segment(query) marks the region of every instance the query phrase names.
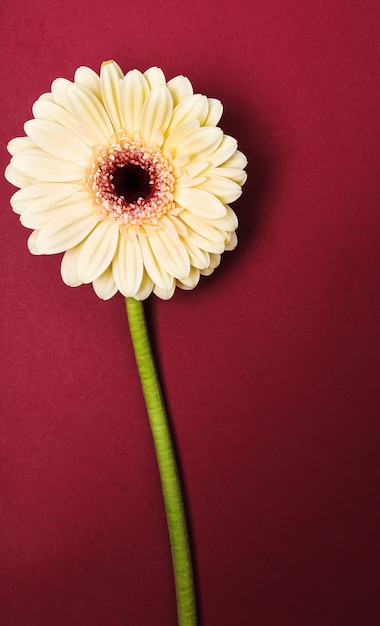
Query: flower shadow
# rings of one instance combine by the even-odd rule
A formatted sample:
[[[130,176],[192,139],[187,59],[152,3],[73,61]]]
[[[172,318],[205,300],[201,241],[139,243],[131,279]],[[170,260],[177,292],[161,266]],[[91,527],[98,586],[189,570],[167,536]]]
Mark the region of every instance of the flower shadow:
[[[251,103],[247,102],[244,106],[239,106],[239,113],[237,117],[236,104],[227,102],[226,111],[222,119],[221,124],[224,132],[237,138],[239,142],[239,148],[247,156],[248,164],[246,169],[248,176],[247,181],[244,186],[241,198],[231,206],[238,215],[239,223],[238,232],[239,244],[238,249],[244,252],[248,246],[252,246],[253,240],[259,237],[262,224],[265,218],[266,202],[265,202],[274,167],[274,156],[270,138],[265,135],[264,124],[252,110]],[[240,255],[231,255],[235,257]]]
[[[227,266],[232,268],[234,263],[241,263],[241,257],[254,251],[255,243],[260,237],[266,217],[267,201],[275,164],[274,147],[270,137],[265,136],[259,117],[253,114],[249,102],[239,108],[239,116],[237,117],[236,102],[228,102],[228,94],[220,94],[221,99],[225,104],[225,112],[220,125],[225,133],[238,138],[240,150],[247,156],[248,162],[247,170],[248,178],[243,188],[243,193],[240,199],[231,205],[239,219],[238,237],[239,241],[237,251],[233,254],[224,254],[222,259],[223,271],[217,271],[209,278],[202,279],[196,289],[196,297],[201,295],[204,288],[209,289],[211,280],[214,288],[218,288],[219,280],[224,281]],[[178,453],[177,458],[178,468],[186,512],[192,556],[199,626],[203,625],[200,591],[198,587],[199,571],[194,530],[191,515],[191,502],[188,497],[182,459],[176,435],[175,420],[171,413],[169,389],[166,389],[165,380],[161,375],[163,358],[158,333],[157,308],[166,305],[151,295],[145,307],[146,317],[149,330],[152,349],[160,380],[175,449]],[[188,293],[177,289],[176,294],[181,300],[187,297]]]

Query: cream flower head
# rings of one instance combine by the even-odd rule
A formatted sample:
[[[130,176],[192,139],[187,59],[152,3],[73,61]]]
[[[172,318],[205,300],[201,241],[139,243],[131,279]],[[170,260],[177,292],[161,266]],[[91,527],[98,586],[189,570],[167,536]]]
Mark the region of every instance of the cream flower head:
[[[12,158],[4,174],[8,181],[20,188],[11,198],[11,204],[24,226],[34,229],[28,240],[29,250],[34,254],[51,254],[65,252],[61,266],[62,278],[67,285],[74,286],[91,282],[99,298],[110,299],[118,290],[126,297],[144,300],[153,292],[160,298],[169,299],[177,286],[184,289],[194,289],[201,275],[210,275],[219,264],[221,253],[236,246],[237,217],[228,204],[238,198],[245,180],[246,157],[237,149],[237,140],[224,134],[217,125],[223,112],[220,101],[193,92],[191,82],[181,75],[167,81],[161,68],[153,67],[142,73],[133,69],[125,75],[113,60],[102,63],[100,76],[86,66],[76,70],[73,83],[61,77],[53,81],[50,92],[42,95],[33,106],[33,119],[26,122],[24,128],[26,136],[14,139],[7,145]]]

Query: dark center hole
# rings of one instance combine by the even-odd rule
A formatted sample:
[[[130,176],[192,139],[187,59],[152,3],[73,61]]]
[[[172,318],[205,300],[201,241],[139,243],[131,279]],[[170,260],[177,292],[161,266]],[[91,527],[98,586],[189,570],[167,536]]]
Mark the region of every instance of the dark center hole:
[[[144,200],[148,197],[152,190],[152,185],[149,184],[150,180],[149,173],[144,169],[138,165],[131,164],[127,164],[122,167],[117,167],[113,173],[113,178],[112,182],[115,189],[116,195],[124,197],[126,202],[136,202],[141,196]]]

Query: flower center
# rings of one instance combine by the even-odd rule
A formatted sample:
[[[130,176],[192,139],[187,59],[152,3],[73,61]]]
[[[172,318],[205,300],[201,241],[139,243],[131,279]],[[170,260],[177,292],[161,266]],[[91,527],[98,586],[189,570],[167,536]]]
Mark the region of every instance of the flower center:
[[[102,146],[95,148],[92,164],[85,178],[85,185],[92,197],[93,202],[99,210],[101,219],[112,218],[126,225],[152,225],[157,224],[159,218],[166,213],[174,208],[173,192],[174,186],[173,166],[169,155],[164,156],[160,150],[152,146],[145,146],[139,142],[130,140],[123,135],[119,140],[108,149]]]
[[[112,182],[116,194],[120,197],[124,198],[126,202],[131,203],[135,202],[140,198],[146,200],[152,191],[152,187],[150,184],[150,179],[149,172],[138,165],[127,163],[125,166],[118,167],[114,170]]]

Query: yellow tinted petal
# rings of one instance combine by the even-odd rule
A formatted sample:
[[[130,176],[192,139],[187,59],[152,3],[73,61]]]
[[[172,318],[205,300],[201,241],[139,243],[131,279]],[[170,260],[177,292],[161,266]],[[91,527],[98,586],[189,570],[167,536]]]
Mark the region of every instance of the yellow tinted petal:
[[[223,112],[223,107],[222,103],[218,100],[213,98],[208,98],[208,113],[204,123],[205,126],[216,126],[220,120],[222,116]]]
[[[120,292],[126,297],[133,297],[140,287],[143,276],[143,262],[140,247],[136,235],[132,232],[128,239],[122,236],[119,237],[118,247],[112,263],[112,269],[115,282]]]
[[[144,102],[149,92],[149,86],[144,76],[138,70],[132,70],[126,74],[120,85],[120,114],[123,127],[132,139],[135,133],[140,131],[141,121],[141,115]]]
[[[93,281],[93,288],[97,296],[103,300],[107,300],[113,297],[118,290],[114,280],[111,267],[108,267],[102,274]]]
[[[67,183],[37,183],[20,189],[11,197],[10,201],[12,208],[15,212],[20,214],[24,211],[32,206],[41,204],[42,203],[46,206],[53,203],[57,197],[61,199],[70,195],[81,188],[80,186]]]
[[[143,277],[140,285],[138,290],[134,295],[133,297],[137,300],[145,300],[152,292],[154,285],[153,281],[152,280],[149,276],[147,272],[144,270]]]
[[[141,134],[144,141],[149,144],[151,143],[154,132],[157,130],[164,134],[171,120],[173,109],[173,103],[171,95],[168,89],[163,85],[154,88],[147,98],[143,106],[141,117]]]
[[[75,287],[83,284],[78,274],[78,263],[79,255],[81,250],[82,244],[80,244],[65,252],[61,262],[61,275],[64,283],[71,287]]]
[[[158,86],[166,84],[166,79],[162,69],[156,67],[152,67],[144,72],[144,76],[148,83],[151,90]]]
[[[233,181],[221,176],[207,176],[205,181],[198,184],[197,189],[203,189],[214,195],[218,198],[225,204],[235,201],[242,193],[241,187]]]
[[[194,119],[200,120],[199,121],[202,126],[207,117],[209,107],[208,106],[208,102],[206,96],[197,94],[189,97],[182,101],[174,108],[173,115],[170,127],[172,129]]]
[[[22,188],[29,186],[35,182],[34,179],[28,176],[21,172],[13,166],[11,162],[6,168],[4,172],[5,177],[8,182],[17,187]]]
[[[181,206],[187,209],[191,212],[202,217],[223,217],[226,213],[226,209],[223,203],[210,192],[196,188],[178,188],[175,193],[175,201]]]
[[[120,113],[120,108],[119,97],[121,80],[123,79],[124,75],[117,63],[113,61],[107,61],[102,64],[100,74],[101,92],[104,105],[106,110],[115,130],[120,130],[122,127],[122,123]]]
[[[88,283],[92,281],[103,273],[111,263],[115,253],[118,241],[119,233],[119,227],[116,221],[106,220],[97,223],[90,235],[84,243],[81,250],[78,261],[78,275],[84,283]]]
[[[188,211],[184,211],[181,215],[181,219],[194,231],[206,238],[219,243],[223,243],[225,240],[225,233],[218,228],[211,225],[209,221],[204,220]]]
[[[171,150],[174,157],[180,154],[185,154],[197,161],[209,160],[209,156],[217,150],[222,141],[223,133],[220,128],[210,127],[201,127],[188,134],[174,145]]]
[[[140,236],[139,240],[141,248],[144,265],[147,272],[152,281],[159,287],[166,291],[170,290],[172,287],[174,279],[160,264],[153,252],[150,245],[148,236]]]
[[[85,66],[81,66],[75,71],[74,78],[74,82],[78,83],[84,86],[97,96],[100,101],[101,98],[101,92],[100,79],[98,75],[90,68]]]
[[[26,133],[39,148],[59,158],[82,164],[86,167],[92,154],[92,152],[88,145],[68,129],[52,121],[35,119],[29,121],[24,124],[24,128]]]
[[[223,163],[233,155],[237,148],[237,142],[234,138],[227,135],[224,135],[218,147],[209,155],[208,160],[211,167],[217,167]]]
[[[51,88],[51,92],[55,103],[61,106],[66,109],[69,109],[70,105],[68,97],[67,89],[72,83],[68,80],[64,78],[58,78],[53,81]]]
[[[176,239],[168,237],[165,233],[159,230],[152,232],[149,236],[149,242],[155,257],[160,265],[170,274],[176,278],[181,279],[187,276],[190,270],[190,262],[186,247],[179,238]]]
[[[77,203],[70,206],[64,211],[60,211],[59,216],[53,218],[40,232],[38,237],[35,242],[36,249],[45,254],[53,254],[65,251],[75,246],[83,240],[95,226],[98,220],[93,211],[92,207],[85,203],[81,204]]]
[[[83,176],[83,167],[73,162],[55,157],[38,148],[23,151],[16,154],[12,159],[11,164],[24,174],[30,177],[41,181],[54,182],[61,182],[80,181]]]
[[[190,80],[182,75],[179,75],[168,81],[167,86],[172,96],[173,100],[174,106],[177,106],[181,101],[190,96],[193,95],[193,89]]]
[[[35,148],[36,144],[32,140],[30,137],[18,137],[13,139],[8,143],[7,148],[8,152],[13,156],[19,152],[28,149]]]
[[[70,107],[72,112],[78,121],[78,124],[86,136],[91,139],[93,144],[100,144],[105,145],[109,144],[110,139],[114,132],[114,129],[106,112],[103,106],[95,95],[85,87],[78,84],[68,86],[68,96],[70,100]]]

